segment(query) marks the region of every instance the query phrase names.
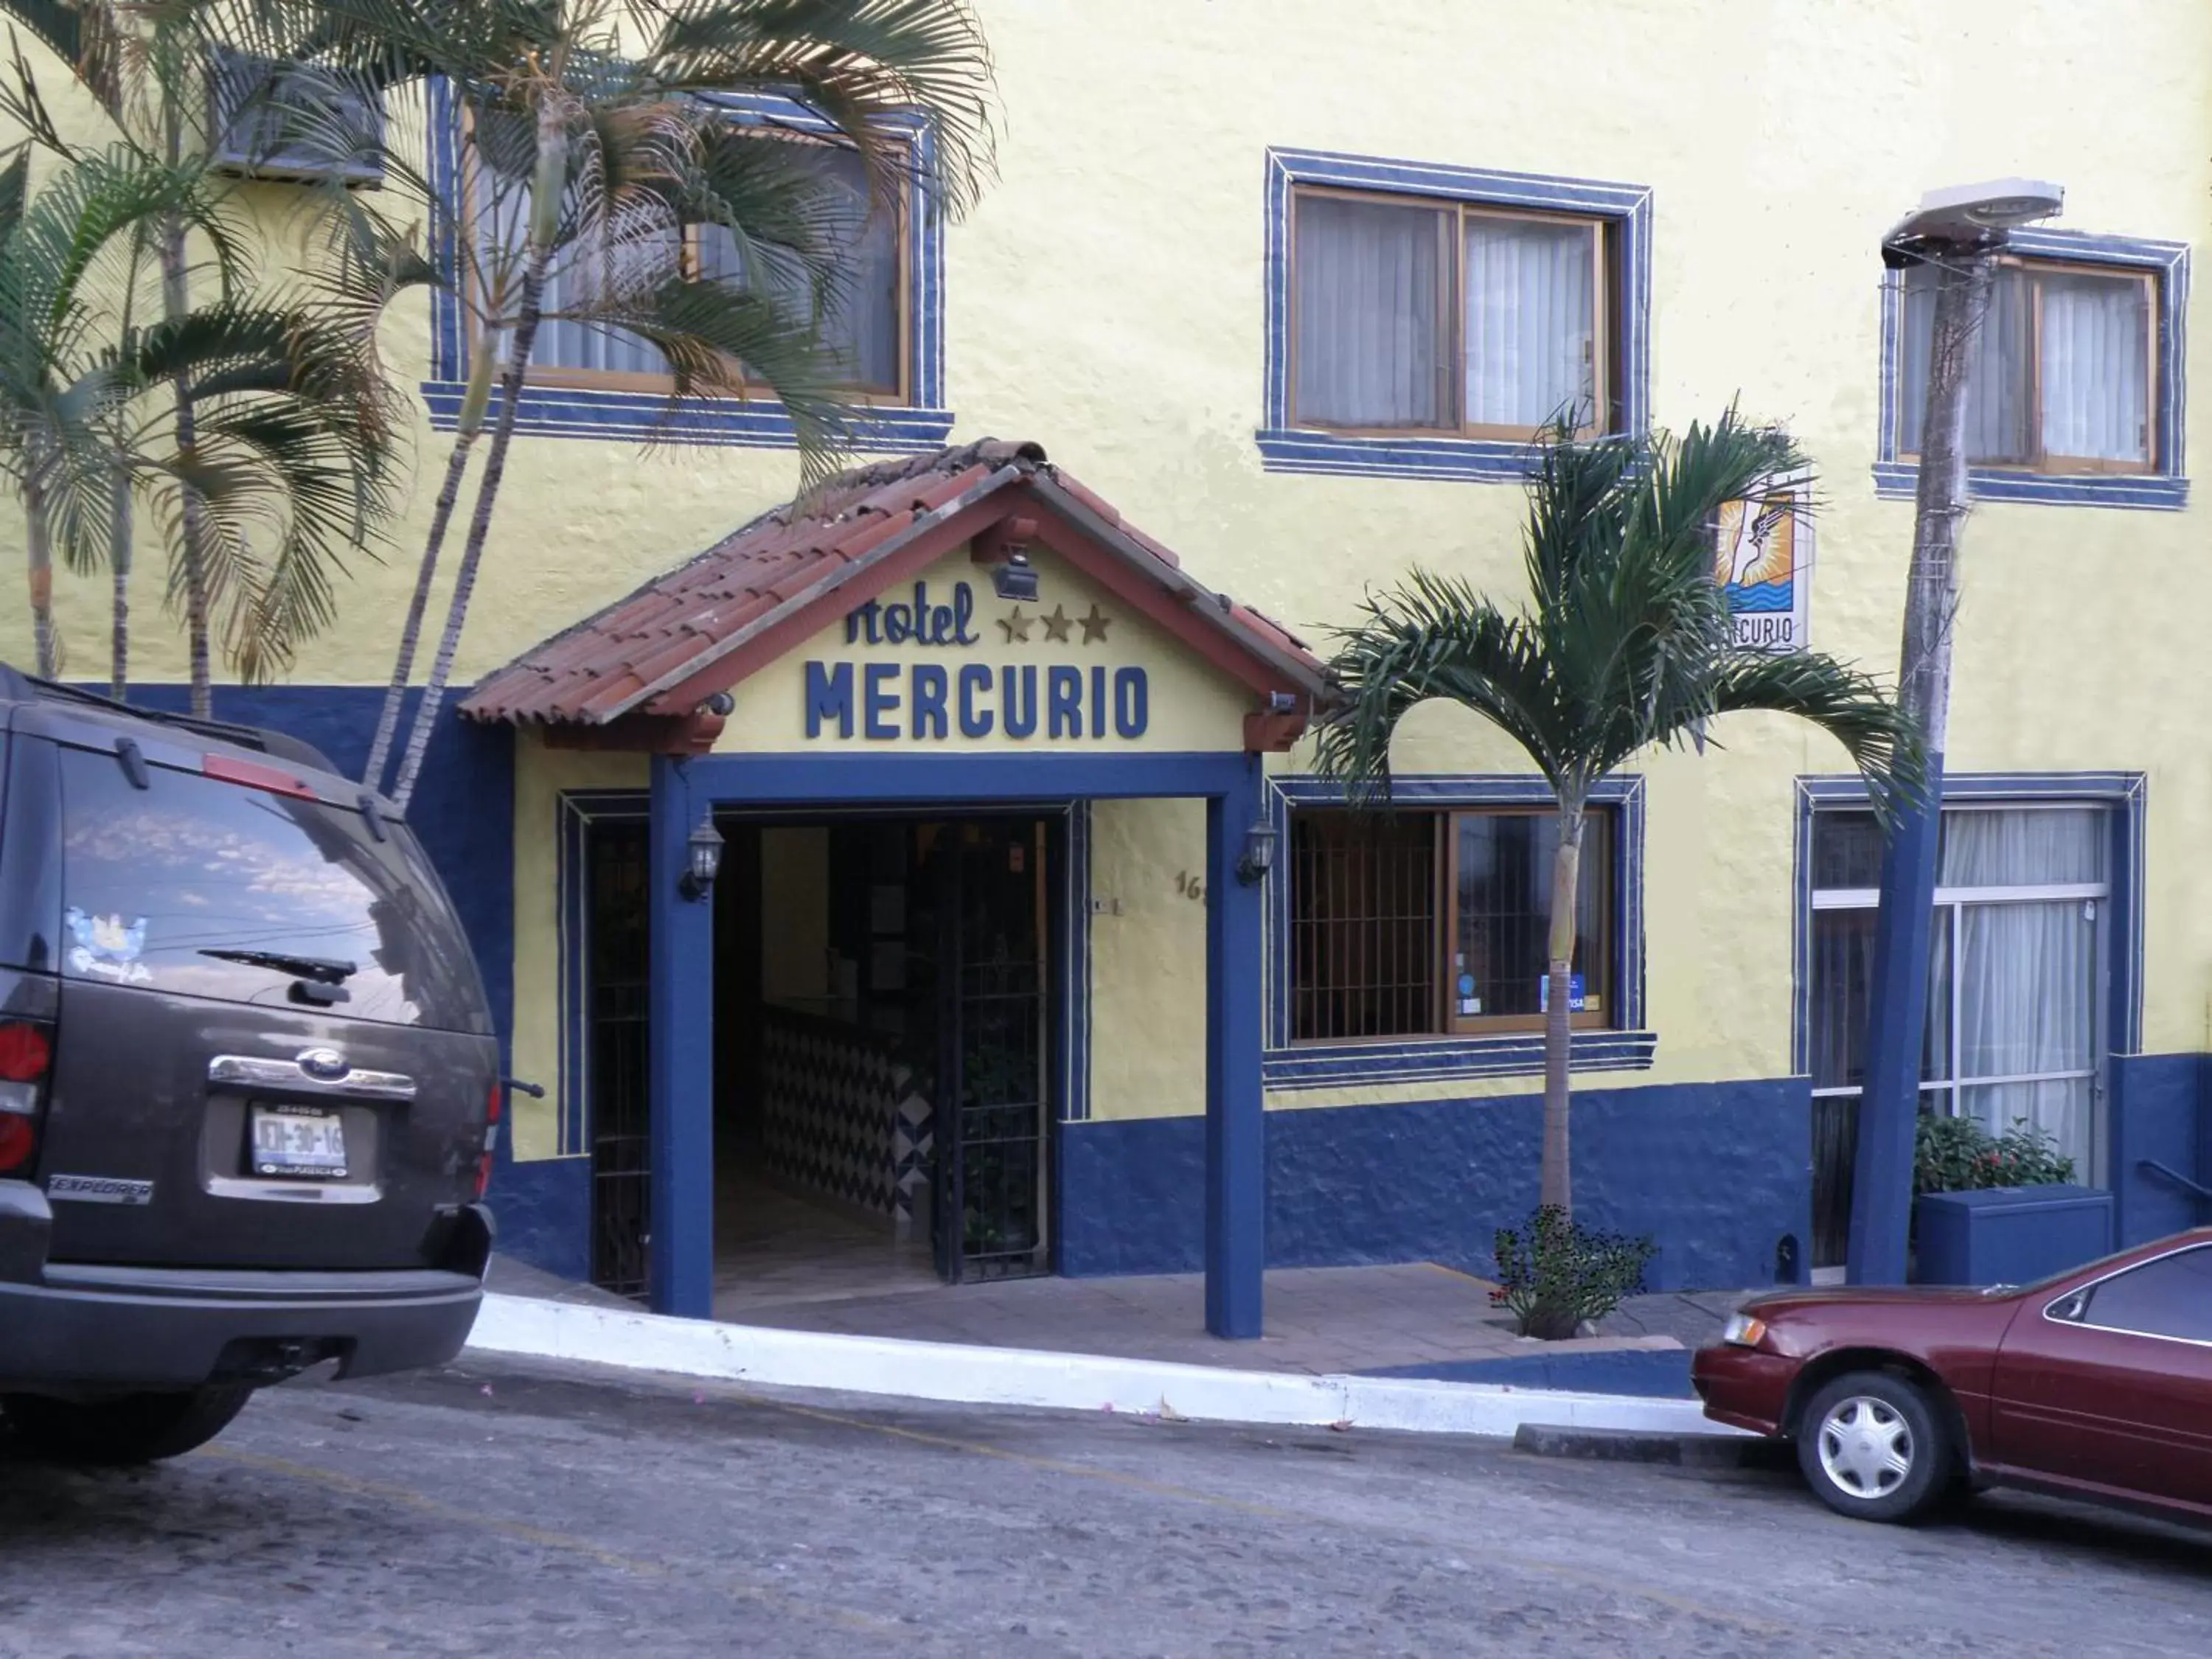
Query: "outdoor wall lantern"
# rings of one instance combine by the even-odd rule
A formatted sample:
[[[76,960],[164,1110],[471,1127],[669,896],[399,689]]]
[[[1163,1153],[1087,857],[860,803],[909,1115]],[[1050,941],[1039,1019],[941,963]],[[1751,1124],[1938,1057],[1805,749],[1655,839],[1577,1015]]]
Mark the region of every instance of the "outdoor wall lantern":
[[[1039,593],[1038,574],[1024,552],[1014,551],[994,567],[993,578],[994,591],[998,599],[1018,602],[1036,602]]]
[[[1254,885],[1264,879],[1273,864],[1278,837],[1277,830],[1263,817],[1255,822],[1248,830],[1243,850],[1236,869],[1237,878],[1241,884]]]
[[[711,890],[718,874],[724,842],[714,825],[711,814],[703,814],[699,823],[688,838],[686,866],[679,880],[679,890],[684,898],[696,901],[705,896]]]

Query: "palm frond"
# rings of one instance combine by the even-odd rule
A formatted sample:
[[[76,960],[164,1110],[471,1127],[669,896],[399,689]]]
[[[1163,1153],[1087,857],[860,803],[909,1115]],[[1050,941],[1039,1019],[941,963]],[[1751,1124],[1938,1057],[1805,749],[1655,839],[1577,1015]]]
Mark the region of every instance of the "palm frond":
[[[1317,770],[1340,781],[1356,801],[1388,799],[1389,743],[1401,718],[1420,702],[1442,698],[1460,703],[1486,716],[1515,739],[1555,787],[1573,787],[1571,728],[1540,636],[1526,617],[1506,613],[1457,580],[1416,569],[1401,586],[1364,600],[1362,622],[1339,633],[1331,666],[1340,691],[1337,704],[1317,733]]]
[[[1920,801],[1925,794],[1927,756],[1917,727],[1880,683],[1823,653],[1808,652],[1768,655],[1739,652],[1718,667],[1714,682],[1715,714],[1760,711],[1791,715],[1824,730],[1842,745],[1867,783],[1876,812],[1886,823],[1893,812]]]
[[[645,0],[637,9],[653,32],[642,61],[670,89],[710,94],[746,89],[788,91],[823,116],[860,150],[872,175],[889,185],[902,164],[888,143],[907,119],[920,118],[930,136],[928,179],[947,212],[957,218],[970,207],[996,167],[993,64],[981,29],[965,0]]]

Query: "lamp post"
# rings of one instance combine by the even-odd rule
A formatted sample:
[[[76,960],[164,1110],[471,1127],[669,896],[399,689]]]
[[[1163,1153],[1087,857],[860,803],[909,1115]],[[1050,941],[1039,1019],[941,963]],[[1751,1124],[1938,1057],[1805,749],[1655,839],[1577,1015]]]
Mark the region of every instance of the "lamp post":
[[[1967,509],[1965,420],[1973,349],[1990,295],[1996,258],[2013,228],[2057,214],[2063,202],[2060,187],[2041,181],[2009,179],[1930,192],[1883,240],[1884,263],[1893,270],[1924,263],[1936,273],[1899,675],[1899,704],[1925,746],[1926,787],[1919,799],[1899,803],[1883,854],[1863,1084],[1858,1113],[1849,1241],[1849,1276],[1854,1283],[1903,1283],[1906,1274],[1934,893],[1936,884],[1953,636],[1959,593],[1958,534]]]

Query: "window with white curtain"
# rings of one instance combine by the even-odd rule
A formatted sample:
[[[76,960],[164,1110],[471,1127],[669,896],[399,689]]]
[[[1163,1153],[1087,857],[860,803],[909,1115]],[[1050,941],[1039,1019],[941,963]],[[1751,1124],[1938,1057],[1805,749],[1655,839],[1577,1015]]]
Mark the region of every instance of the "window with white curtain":
[[[1352,431],[1439,431],[1481,436],[1528,437],[1564,415],[1587,432],[1611,417],[1611,390],[1607,384],[1608,234],[1602,219],[1507,212],[1474,204],[1310,188],[1295,193],[1292,221],[1293,332],[1292,418],[1298,423]]]
[[[1994,1134],[2024,1123],[2051,1137],[2084,1183],[2101,1181],[2100,1091],[2112,817],[2102,807],[2068,805],[1946,807],[1942,817],[1922,1057],[1922,1109],[1975,1117]],[[1815,1267],[1843,1261],[1872,981],[1882,840],[1870,812],[1823,810],[1813,820],[1808,1038],[1814,1107]]]
[[[1976,464],[2061,473],[2149,472],[2158,454],[2154,404],[2157,275],[2136,269],[2008,258],[1998,269],[1969,372],[1966,426],[1968,459]],[[1920,448],[1932,331],[1936,271],[1922,264],[1905,273],[1899,416],[1899,451],[1916,454]]]
[[[822,340],[841,360],[850,384],[862,392],[896,398],[903,392],[905,319],[902,303],[905,212],[872,199],[865,165],[855,152],[817,144],[822,172],[850,206],[840,226],[847,279],[818,321]],[[641,222],[610,224],[592,243],[575,242],[560,251],[549,274],[544,303],[548,313],[588,308],[596,293],[616,292],[678,270],[699,282],[745,282],[747,264],[730,231],[720,226],[665,227]],[[653,390],[668,381],[664,361],[648,341],[625,331],[576,317],[548,316],[539,328],[532,353],[531,379],[550,383],[631,385]],[[479,233],[495,246],[520,248],[528,211],[527,191],[481,192],[488,205],[479,210]],[[803,315],[812,299],[801,276],[763,264],[757,280]]]

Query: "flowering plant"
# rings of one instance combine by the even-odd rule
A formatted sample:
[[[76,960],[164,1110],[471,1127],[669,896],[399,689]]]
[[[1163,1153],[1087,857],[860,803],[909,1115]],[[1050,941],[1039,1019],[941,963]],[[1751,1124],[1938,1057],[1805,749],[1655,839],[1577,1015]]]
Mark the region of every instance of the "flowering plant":
[[[1915,1165],[1915,1194],[2069,1183],[2076,1178],[2074,1162],[2059,1151],[2054,1137],[2022,1119],[1994,1137],[1978,1119],[1924,1112],[1918,1120]]]

